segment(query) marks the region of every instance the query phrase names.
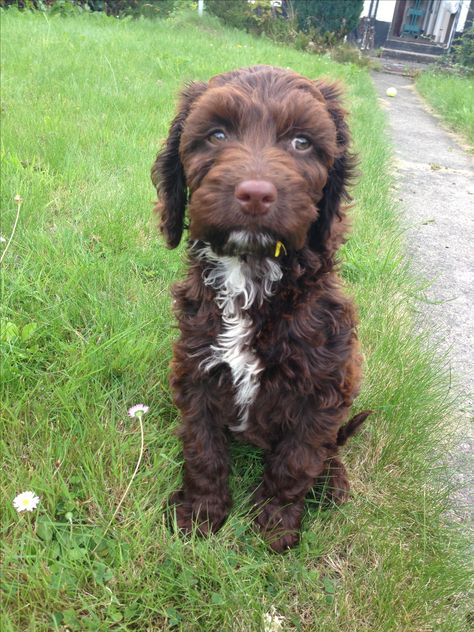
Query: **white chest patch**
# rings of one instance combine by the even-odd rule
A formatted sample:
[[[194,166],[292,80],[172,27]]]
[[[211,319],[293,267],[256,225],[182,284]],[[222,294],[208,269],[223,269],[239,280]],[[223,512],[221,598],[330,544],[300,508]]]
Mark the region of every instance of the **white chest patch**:
[[[256,398],[259,387],[259,376],[263,367],[253,348],[255,332],[252,321],[247,312],[254,303],[260,304],[272,295],[275,283],[282,278],[282,268],[273,260],[269,258],[250,263],[238,257],[222,256],[215,255],[210,246],[206,245],[198,251],[194,251],[200,259],[209,262],[210,266],[204,270],[203,277],[204,283],[216,290],[215,301],[222,313],[222,330],[217,339],[217,344],[211,347],[211,355],[202,362],[202,367],[206,370],[225,362],[230,368],[235,389],[235,400],[239,413],[239,425],[229,427],[234,431],[244,431],[248,426],[249,408]]]

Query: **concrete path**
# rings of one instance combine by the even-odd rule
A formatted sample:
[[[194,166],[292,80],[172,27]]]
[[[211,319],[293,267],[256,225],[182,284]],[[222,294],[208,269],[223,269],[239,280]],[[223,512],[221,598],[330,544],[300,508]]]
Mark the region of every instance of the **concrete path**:
[[[455,139],[428,110],[416,92],[412,79],[387,73],[373,73],[373,79],[382,105],[388,113],[390,135],[394,146],[396,162],[397,195],[407,231],[407,250],[416,273],[429,284],[425,292],[426,301],[420,302],[421,324],[430,329],[443,361],[450,367],[454,382],[458,382],[461,393],[459,414],[462,421],[460,443],[452,462],[461,488],[455,498],[455,514],[463,521],[472,520],[474,505],[474,436],[473,432],[474,406],[474,172],[472,157],[462,149]],[[399,94],[394,98],[386,97],[386,88],[395,86]]]

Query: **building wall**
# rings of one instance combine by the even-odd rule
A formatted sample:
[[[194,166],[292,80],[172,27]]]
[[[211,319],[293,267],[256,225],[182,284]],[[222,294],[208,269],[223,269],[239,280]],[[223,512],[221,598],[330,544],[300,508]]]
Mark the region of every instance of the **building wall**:
[[[379,4],[376,19],[379,21],[387,22],[391,22],[394,12],[395,8],[396,0],[379,0]],[[364,4],[363,11],[361,17],[366,17],[369,13],[370,4],[370,0],[364,0]]]
[[[376,18],[377,21],[386,22],[391,22],[392,20],[395,8],[396,0],[379,0],[378,8]],[[470,0],[462,0],[462,6],[459,20],[456,29],[457,32],[462,32],[466,18],[469,10]],[[369,15],[370,0],[364,0],[364,5],[361,17],[365,17]]]

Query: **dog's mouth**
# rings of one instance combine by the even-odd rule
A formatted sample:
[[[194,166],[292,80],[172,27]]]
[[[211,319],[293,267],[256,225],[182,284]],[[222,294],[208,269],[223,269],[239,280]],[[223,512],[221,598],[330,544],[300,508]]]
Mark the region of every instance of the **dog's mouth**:
[[[255,233],[242,230],[232,230],[225,236],[211,240],[211,246],[214,252],[221,256],[231,256],[244,257],[249,255],[259,257],[273,257],[278,258],[288,253],[284,243],[275,236],[267,232],[261,232]]]

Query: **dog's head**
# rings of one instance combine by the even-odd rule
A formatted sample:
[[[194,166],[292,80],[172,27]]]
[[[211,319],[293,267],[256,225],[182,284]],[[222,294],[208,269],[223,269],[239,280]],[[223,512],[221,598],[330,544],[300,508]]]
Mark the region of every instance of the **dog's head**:
[[[152,179],[159,193],[158,211],[161,217],[161,229],[170,248],[177,247],[183,233],[185,210],[188,204],[190,238],[209,242],[216,252],[226,254],[263,253],[280,241],[287,250],[298,250],[307,245],[314,250],[323,252],[329,242],[333,223],[342,219],[342,202],[348,198],[347,185],[353,169],[353,159],[349,152],[349,135],[337,87],[322,81],[312,81],[291,71],[267,66],[258,66],[217,75],[207,83],[191,83],[182,91],[177,115],[172,123],[168,137],[152,168]]]

